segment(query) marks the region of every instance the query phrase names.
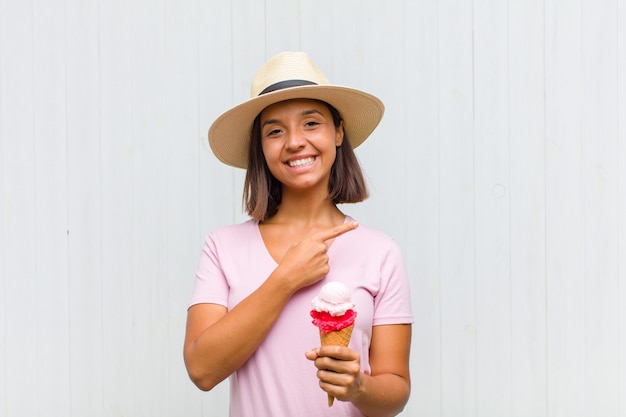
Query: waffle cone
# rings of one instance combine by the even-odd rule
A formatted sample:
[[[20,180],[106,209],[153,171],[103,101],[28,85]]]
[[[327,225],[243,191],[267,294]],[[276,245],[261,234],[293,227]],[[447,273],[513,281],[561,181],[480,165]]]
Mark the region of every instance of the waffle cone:
[[[354,326],[351,325],[341,330],[333,332],[329,332],[325,334],[320,334],[320,340],[322,346],[340,346],[347,347],[351,338],[352,331]]]
[[[324,334],[320,332],[320,336],[321,346],[340,346],[347,347],[350,341],[354,325],[351,325],[339,331],[331,332]],[[332,406],[334,401],[334,397],[328,393],[328,407]]]

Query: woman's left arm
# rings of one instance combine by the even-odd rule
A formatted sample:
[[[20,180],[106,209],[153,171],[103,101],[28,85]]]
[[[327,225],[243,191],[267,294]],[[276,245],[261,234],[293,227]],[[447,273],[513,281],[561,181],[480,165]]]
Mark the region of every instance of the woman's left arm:
[[[315,362],[320,380],[320,386],[341,401],[350,401],[364,414],[369,417],[384,417],[395,416],[403,410],[408,400],[410,392],[410,381],[409,360],[411,336],[411,325],[407,324],[383,325],[373,327],[370,349],[370,365],[371,371],[369,375],[360,371],[358,353],[350,349],[336,346],[323,346],[314,353],[309,351],[306,356]]]
[[[411,325],[382,325],[373,327],[370,351],[370,359],[371,375],[360,373],[360,386],[356,397],[350,401],[367,417],[380,417],[395,416],[403,410],[408,400],[410,392],[410,381],[409,360],[411,337]]]

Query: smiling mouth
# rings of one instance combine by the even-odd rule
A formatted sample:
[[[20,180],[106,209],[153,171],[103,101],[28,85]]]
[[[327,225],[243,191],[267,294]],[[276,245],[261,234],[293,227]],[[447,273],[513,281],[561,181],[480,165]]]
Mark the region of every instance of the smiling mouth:
[[[315,159],[314,157],[311,157],[307,158],[301,159],[289,161],[288,160],[287,165],[291,167],[299,167],[313,163]]]

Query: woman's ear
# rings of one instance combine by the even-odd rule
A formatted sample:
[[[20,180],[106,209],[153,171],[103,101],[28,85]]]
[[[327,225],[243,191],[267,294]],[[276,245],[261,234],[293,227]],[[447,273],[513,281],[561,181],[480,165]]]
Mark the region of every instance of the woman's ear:
[[[344,124],[343,120],[341,120],[338,127],[336,127],[336,147],[338,147],[342,145],[344,136],[344,131],[343,124]]]

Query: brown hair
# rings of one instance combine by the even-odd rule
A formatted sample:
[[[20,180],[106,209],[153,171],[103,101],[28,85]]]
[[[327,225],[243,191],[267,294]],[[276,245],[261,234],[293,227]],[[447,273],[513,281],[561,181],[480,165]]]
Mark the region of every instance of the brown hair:
[[[273,216],[277,211],[282,199],[282,184],[270,173],[262,149],[261,140],[260,113],[254,120],[248,154],[248,166],[244,183],[243,202],[246,211],[255,221],[263,221]],[[329,187],[329,198],[336,204],[361,202],[369,196],[361,168],[344,129],[344,137],[341,145],[337,147],[336,158],[331,168]],[[340,113],[328,103],[320,101],[330,109],[335,127],[339,127],[342,119]]]

